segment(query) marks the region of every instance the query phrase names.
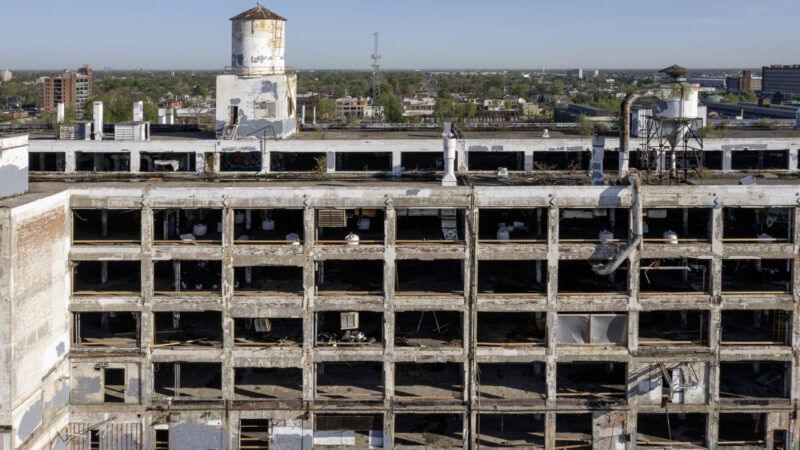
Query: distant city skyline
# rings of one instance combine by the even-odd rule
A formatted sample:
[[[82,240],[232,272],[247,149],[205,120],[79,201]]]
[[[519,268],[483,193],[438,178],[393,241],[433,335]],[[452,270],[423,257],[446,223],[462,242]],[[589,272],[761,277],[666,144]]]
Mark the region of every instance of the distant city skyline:
[[[602,3],[586,0],[537,1],[525,0],[504,0],[493,2],[468,0],[404,1],[402,7],[393,2],[309,0],[262,0],[263,5],[288,19],[286,63],[298,70],[369,70],[373,31],[381,32],[382,65],[388,70],[533,69],[549,68],[654,69],[675,63],[691,68],[738,68],[800,63],[800,57],[792,47],[797,40],[796,18],[800,16],[800,3],[793,0],[705,0],[701,2],[682,0],[656,5],[628,0],[614,0]],[[68,2],[33,0],[4,5],[0,26],[0,67],[15,70],[45,70],[76,69],[84,64],[118,70],[219,70],[229,64],[230,30],[228,18],[255,5],[255,1],[171,0],[167,2],[140,0],[134,8],[96,0],[75,0]]]

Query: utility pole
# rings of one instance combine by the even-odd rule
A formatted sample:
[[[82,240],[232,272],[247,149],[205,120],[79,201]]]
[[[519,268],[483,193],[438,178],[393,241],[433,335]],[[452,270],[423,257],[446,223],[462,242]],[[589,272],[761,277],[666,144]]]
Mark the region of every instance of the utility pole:
[[[376,116],[375,119],[382,122],[383,116],[380,112],[380,86],[381,82],[380,67],[380,62],[381,56],[379,53],[379,32],[374,32],[374,52],[372,56],[373,63],[372,68],[372,82],[373,84],[372,101],[373,110]]]

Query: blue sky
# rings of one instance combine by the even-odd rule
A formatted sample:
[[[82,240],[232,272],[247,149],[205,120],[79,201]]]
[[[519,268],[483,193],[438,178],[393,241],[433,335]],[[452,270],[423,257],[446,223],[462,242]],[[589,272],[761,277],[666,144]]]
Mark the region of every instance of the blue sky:
[[[265,0],[263,5],[290,19],[287,28],[287,64],[298,69],[369,69],[373,31],[381,32],[383,64],[387,69],[474,68],[659,68],[675,63],[690,67],[755,67],[768,64],[800,63],[800,1],[794,0],[372,0]],[[137,69],[219,69],[229,63],[230,29],[228,18],[255,5],[255,0],[236,0],[4,0],[0,20],[0,66],[15,69],[49,69],[76,68],[86,62],[96,68]]]

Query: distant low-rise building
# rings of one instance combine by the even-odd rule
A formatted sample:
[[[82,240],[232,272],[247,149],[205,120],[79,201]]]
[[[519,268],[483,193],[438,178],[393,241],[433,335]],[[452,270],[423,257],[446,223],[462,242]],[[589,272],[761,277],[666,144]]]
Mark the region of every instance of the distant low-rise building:
[[[352,118],[357,118],[359,119],[375,117],[375,108],[371,104],[371,99],[368,97],[355,97],[347,96],[336,100],[335,103],[336,119],[342,121]]]
[[[45,111],[51,113],[56,113],[58,103],[64,103],[68,108],[80,111],[93,95],[93,77],[92,70],[89,66],[84,66],[76,72],[66,71],[60,74],[48,77],[43,80],[43,106]]]
[[[582,116],[598,121],[611,120],[611,113],[605,109],[583,104],[570,104],[565,107],[559,107],[555,109],[554,117],[556,122],[577,122]]]
[[[583,79],[584,77],[583,69],[572,69],[567,71],[567,77],[574,79]]]
[[[762,68],[763,86],[762,91],[768,95],[773,95],[779,93],[787,97],[800,96],[800,64],[796,65],[775,65]]]
[[[13,76],[12,72],[10,70],[4,69],[5,70],[0,70],[0,82],[8,82],[12,80]]]
[[[406,98],[403,102],[404,114],[403,112],[404,117],[426,117],[433,116],[436,104],[436,99],[431,97],[424,97],[422,98]]]

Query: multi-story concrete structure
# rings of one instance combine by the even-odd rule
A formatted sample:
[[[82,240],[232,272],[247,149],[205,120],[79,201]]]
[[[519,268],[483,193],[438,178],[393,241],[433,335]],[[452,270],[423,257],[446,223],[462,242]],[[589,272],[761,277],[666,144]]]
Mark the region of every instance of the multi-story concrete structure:
[[[376,117],[376,107],[372,106],[371,98],[368,98],[347,96],[335,100],[335,112],[337,120],[341,121],[345,121],[351,118],[360,119]]]
[[[681,155],[686,121],[698,121],[696,90],[679,81],[635,95],[660,95],[653,112],[673,153],[652,154],[652,143],[631,143],[629,115],[623,115],[619,145],[600,136],[582,137],[555,130],[545,139],[530,131],[460,132],[447,125],[444,131],[326,131],[323,137],[249,140],[170,139],[73,141],[13,136],[0,139],[0,176],[0,220],[0,449],[138,450],[368,448],[578,448],[601,449],[668,448],[785,449],[798,447],[800,316],[800,183],[800,131],[731,131]]]
[[[43,106],[45,110],[50,113],[56,113],[59,102],[65,104],[67,108],[71,108],[79,112],[93,95],[93,76],[92,69],[87,66],[80,68],[77,72],[66,71],[60,74],[44,78],[43,86]]]
[[[770,96],[779,93],[787,97],[795,97],[800,96],[800,65],[775,65],[762,68],[762,91]]]

